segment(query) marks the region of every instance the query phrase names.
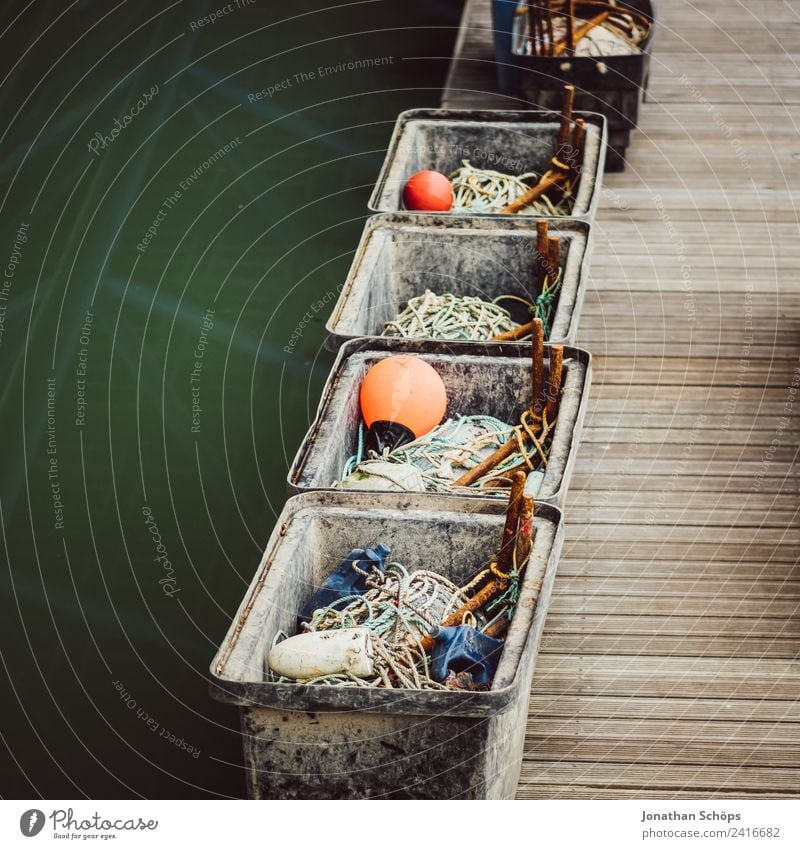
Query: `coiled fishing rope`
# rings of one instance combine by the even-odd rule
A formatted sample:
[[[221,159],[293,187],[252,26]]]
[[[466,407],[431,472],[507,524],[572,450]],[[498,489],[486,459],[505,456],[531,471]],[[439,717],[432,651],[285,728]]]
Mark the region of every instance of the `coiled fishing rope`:
[[[387,565],[384,572],[374,568],[366,576],[367,583],[371,588],[365,594],[343,597],[333,604],[315,611],[310,622],[304,625],[304,630],[314,632],[362,626],[369,628],[372,634],[375,676],[370,679],[362,679],[347,673],[323,676],[304,682],[345,686],[426,689],[446,690],[444,685],[433,680],[429,673],[429,661],[421,641],[431,630],[467,601],[467,596],[453,583],[441,575],[428,570],[409,571],[400,563],[394,562]],[[468,612],[461,621],[474,627],[477,623],[475,616]]]
[[[470,164],[470,160],[462,160],[462,167],[449,175],[454,193],[453,212],[499,212],[539,182],[539,176],[534,172],[527,172],[517,177],[492,170],[476,168]],[[554,204],[546,193],[523,210],[527,213],[548,216],[562,216],[571,214],[572,200],[570,191],[564,191],[561,198]]]
[[[562,270],[558,269],[557,274],[544,276],[542,291],[532,303],[516,295],[502,295],[491,302],[470,296],[461,297],[448,293],[439,295],[427,290],[421,295],[409,300],[405,309],[385,325],[381,335],[389,337],[414,338],[431,338],[449,340],[487,341],[518,326],[508,311],[496,302],[503,300],[515,300],[526,306],[532,318],[542,319],[545,338],[549,338],[559,293],[562,285]]]
[[[484,341],[517,327],[507,310],[492,302],[469,296],[459,297],[449,293],[437,295],[427,289],[424,294],[409,300],[405,309],[384,326],[382,336],[409,338],[427,337],[448,340],[463,340]]]
[[[468,488],[471,489],[490,489],[502,483],[510,471],[520,468],[530,471],[545,468],[548,460],[549,444],[557,419],[552,422],[534,417],[529,410],[524,412],[519,425],[513,426],[487,415],[460,416],[448,420],[423,436],[379,457],[365,455],[363,422],[360,426],[357,453],[348,459],[342,473],[342,480],[356,482],[370,477],[376,469],[379,477],[382,463],[412,466],[418,473],[427,492],[459,491],[452,485],[465,472],[474,467],[513,438],[518,442],[518,449]],[[393,479],[398,488],[403,488],[397,479]]]
[[[461,589],[442,575],[429,570],[408,571],[400,562],[391,562],[383,572],[373,567],[369,573],[353,568],[365,575],[369,589],[365,594],[342,597],[333,604],[315,611],[310,622],[303,626],[305,631],[318,632],[363,626],[369,628],[372,637],[374,677],[360,678],[350,673],[328,675],[302,681],[305,684],[323,684],[345,687],[445,690],[448,686],[431,679],[428,657],[421,640],[469,601],[472,591],[492,576],[491,567],[483,569]],[[483,611],[464,613],[459,624],[485,629],[501,616],[511,621],[519,595],[519,577],[526,564],[518,564],[514,560],[507,589],[486,604]],[[267,669],[267,679],[275,683],[293,680],[278,676]],[[273,646],[288,635],[280,631],[272,641]]]

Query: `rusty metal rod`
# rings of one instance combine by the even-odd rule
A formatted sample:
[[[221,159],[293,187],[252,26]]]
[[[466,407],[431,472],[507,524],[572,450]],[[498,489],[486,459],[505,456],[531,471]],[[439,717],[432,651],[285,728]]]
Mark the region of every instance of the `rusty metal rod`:
[[[513,201],[500,211],[501,213],[508,214],[515,213],[527,206],[537,199],[551,188],[559,185],[566,178],[566,172],[559,170],[558,171],[548,170],[545,175],[541,178],[538,184]]]
[[[569,139],[572,119],[572,114],[574,105],[575,89],[573,85],[564,85],[564,92],[561,113],[560,125],[556,150],[558,156],[560,152]]]
[[[538,221],[536,225],[537,235],[537,241],[536,248],[538,256],[537,257],[536,280],[538,294],[542,291],[544,279],[547,271],[548,243],[548,221],[543,219]]]
[[[508,582],[493,578],[463,605],[451,614],[442,622],[440,627],[449,627],[461,624],[465,614],[477,610],[493,599],[507,588]],[[425,652],[429,652],[434,646],[434,637],[426,635],[419,641]]]
[[[548,237],[548,249],[547,253],[548,273],[554,278],[558,273],[561,263],[561,247],[559,237]]]
[[[611,11],[604,11],[582,25],[575,31],[573,37],[575,45],[591,31],[592,29],[601,24],[611,15]],[[555,45],[553,53],[554,56],[559,56],[565,53],[567,46],[566,39]]]
[[[574,25],[575,13],[575,4],[574,0],[567,0],[566,13],[565,12],[566,24],[566,47],[565,51],[568,56],[574,56],[576,42],[575,41]]]
[[[501,574],[509,573],[512,563],[513,556],[517,545],[517,534],[520,515],[523,504],[523,493],[526,477],[525,472],[519,471],[512,475],[508,506],[506,513],[506,519],[501,540],[501,544],[497,559],[497,568]]]
[[[516,559],[517,568],[524,570],[531,551],[534,537],[533,528],[533,520],[535,509],[533,496],[523,495],[517,536]],[[508,617],[504,614],[483,629],[483,633],[496,638],[504,636],[510,623]]]
[[[541,416],[545,404],[544,395],[543,352],[544,337],[543,324],[540,318],[535,318],[531,323],[531,379],[532,385],[531,402],[531,410],[534,416]],[[452,483],[453,487],[465,487],[470,486],[516,452],[519,446],[516,436],[512,435],[506,443],[471,469],[467,471]]]
[[[550,0],[545,0],[547,9],[546,16],[547,35],[548,39],[546,52],[548,56],[552,56],[554,45],[553,12],[550,4]]]
[[[550,189],[560,185],[566,178],[569,172],[561,165],[560,158],[563,154],[563,150],[569,140],[574,98],[574,87],[569,85],[564,87],[564,99],[556,150],[553,161],[554,168],[550,168],[540,179],[538,184],[510,203],[500,211],[504,214],[513,214],[531,204]]]
[[[542,396],[544,388],[543,369],[543,351],[544,335],[543,324],[540,318],[534,318],[531,339],[531,374],[532,378],[531,405],[531,410],[535,418],[541,415],[544,404]]]
[[[524,551],[526,559],[530,551],[533,509],[533,497],[523,495],[526,474],[520,472],[515,475],[509,499],[501,546],[496,563],[497,570],[502,574],[509,572],[514,552]],[[486,585],[441,623],[441,627],[448,627],[461,624],[465,614],[477,610],[500,594],[509,586],[510,574],[508,579],[495,576]],[[424,636],[421,641],[422,648],[427,652],[433,647],[434,639],[430,636]],[[524,535],[525,539],[520,540],[520,532]],[[525,562],[518,559],[517,563]]]
[[[521,500],[521,508],[519,518],[519,523],[515,553],[516,566],[519,570],[523,567],[529,556],[532,547],[533,533],[534,500],[532,496],[523,494]]]
[[[519,444],[515,435],[512,435],[506,443],[482,461],[476,466],[466,472],[451,485],[465,487],[470,486],[505,460],[516,452],[519,448]]]
[[[503,615],[483,629],[483,633],[490,637],[499,638],[503,637],[507,631],[510,623],[507,617]]]
[[[507,476],[502,476],[486,481],[482,488],[505,488],[511,484]],[[517,471],[523,471],[527,473],[530,470],[527,462],[524,461],[505,471],[504,475],[510,475]]]
[[[546,416],[548,422],[553,422],[557,414],[560,403],[561,387],[563,368],[563,346],[559,345],[552,345],[550,349],[549,367],[546,392]]]
[[[571,176],[575,178],[579,176],[583,160],[583,154],[586,131],[584,118],[576,119],[571,141],[570,161],[569,163]]]
[[[490,341],[502,342],[505,341],[517,341],[528,335],[532,332],[533,321],[519,325],[516,327],[504,332],[491,337]]]

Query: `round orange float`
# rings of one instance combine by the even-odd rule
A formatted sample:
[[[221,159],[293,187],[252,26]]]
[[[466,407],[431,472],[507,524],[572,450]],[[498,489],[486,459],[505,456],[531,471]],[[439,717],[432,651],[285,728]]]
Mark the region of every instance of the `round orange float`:
[[[403,189],[403,202],[406,209],[413,211],[436,211],[445,212],[451,210],[454,200],[453,187],[447,177],[437,171],[425,170],[416,173],[409,178]]]
[[[392,450],[427,433],[440,423],[445,413],[447,401],[445,388],[441,378],[434,368],[419,357],[408,355],[397,355],[384,358],[370,368],[361,384],[360,403],[362,414],[369,431],[367,438],[367,449],[381,454],[387,448]]]

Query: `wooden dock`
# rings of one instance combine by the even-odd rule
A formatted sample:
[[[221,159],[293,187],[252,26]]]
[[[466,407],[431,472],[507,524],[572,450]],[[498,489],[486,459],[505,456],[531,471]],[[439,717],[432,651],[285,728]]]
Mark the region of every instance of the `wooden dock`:
[[[566,510],[567,540],[534,681],[519,798],[800,797],[800,553],[798,446],[800,439],[800,239],[800,141],[798,134],[800,16],[790,2],[766,0],[749,7],[720,0],[669,0],[658,4],[659,27],[651,69],[650,92],[622,174],[608,174],[596,223],[592,275],[577,342],[596,356],[586,429]],[[468,0],[442,105],[517,109],[517,101],[496,94],[488,0]]]

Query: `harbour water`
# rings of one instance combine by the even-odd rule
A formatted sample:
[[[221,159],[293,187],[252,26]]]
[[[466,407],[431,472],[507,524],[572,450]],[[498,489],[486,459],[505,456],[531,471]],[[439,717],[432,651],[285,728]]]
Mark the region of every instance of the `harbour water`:
[[[285,471],[310,420],[333,357],[322,350],[324,323],[344,279],[366,217],[366,204],[399,111],[438,103],[461,9],[458,2],[361,3],[331,7],[317,0],[287,4],[239,0],[220,9],[210,3],[125,5],[116,8],[14,3],[8,21],[20,11],[3,54],[3,202],[0,349],[4,465],[0,488],[3,615],[0,622],[4,682],[3,733],[11,751],[0,754],[4,797],[95,798],[241,796],[244,792],[237,713],[207,697],[208,665],[245,591],[285,496]]]

